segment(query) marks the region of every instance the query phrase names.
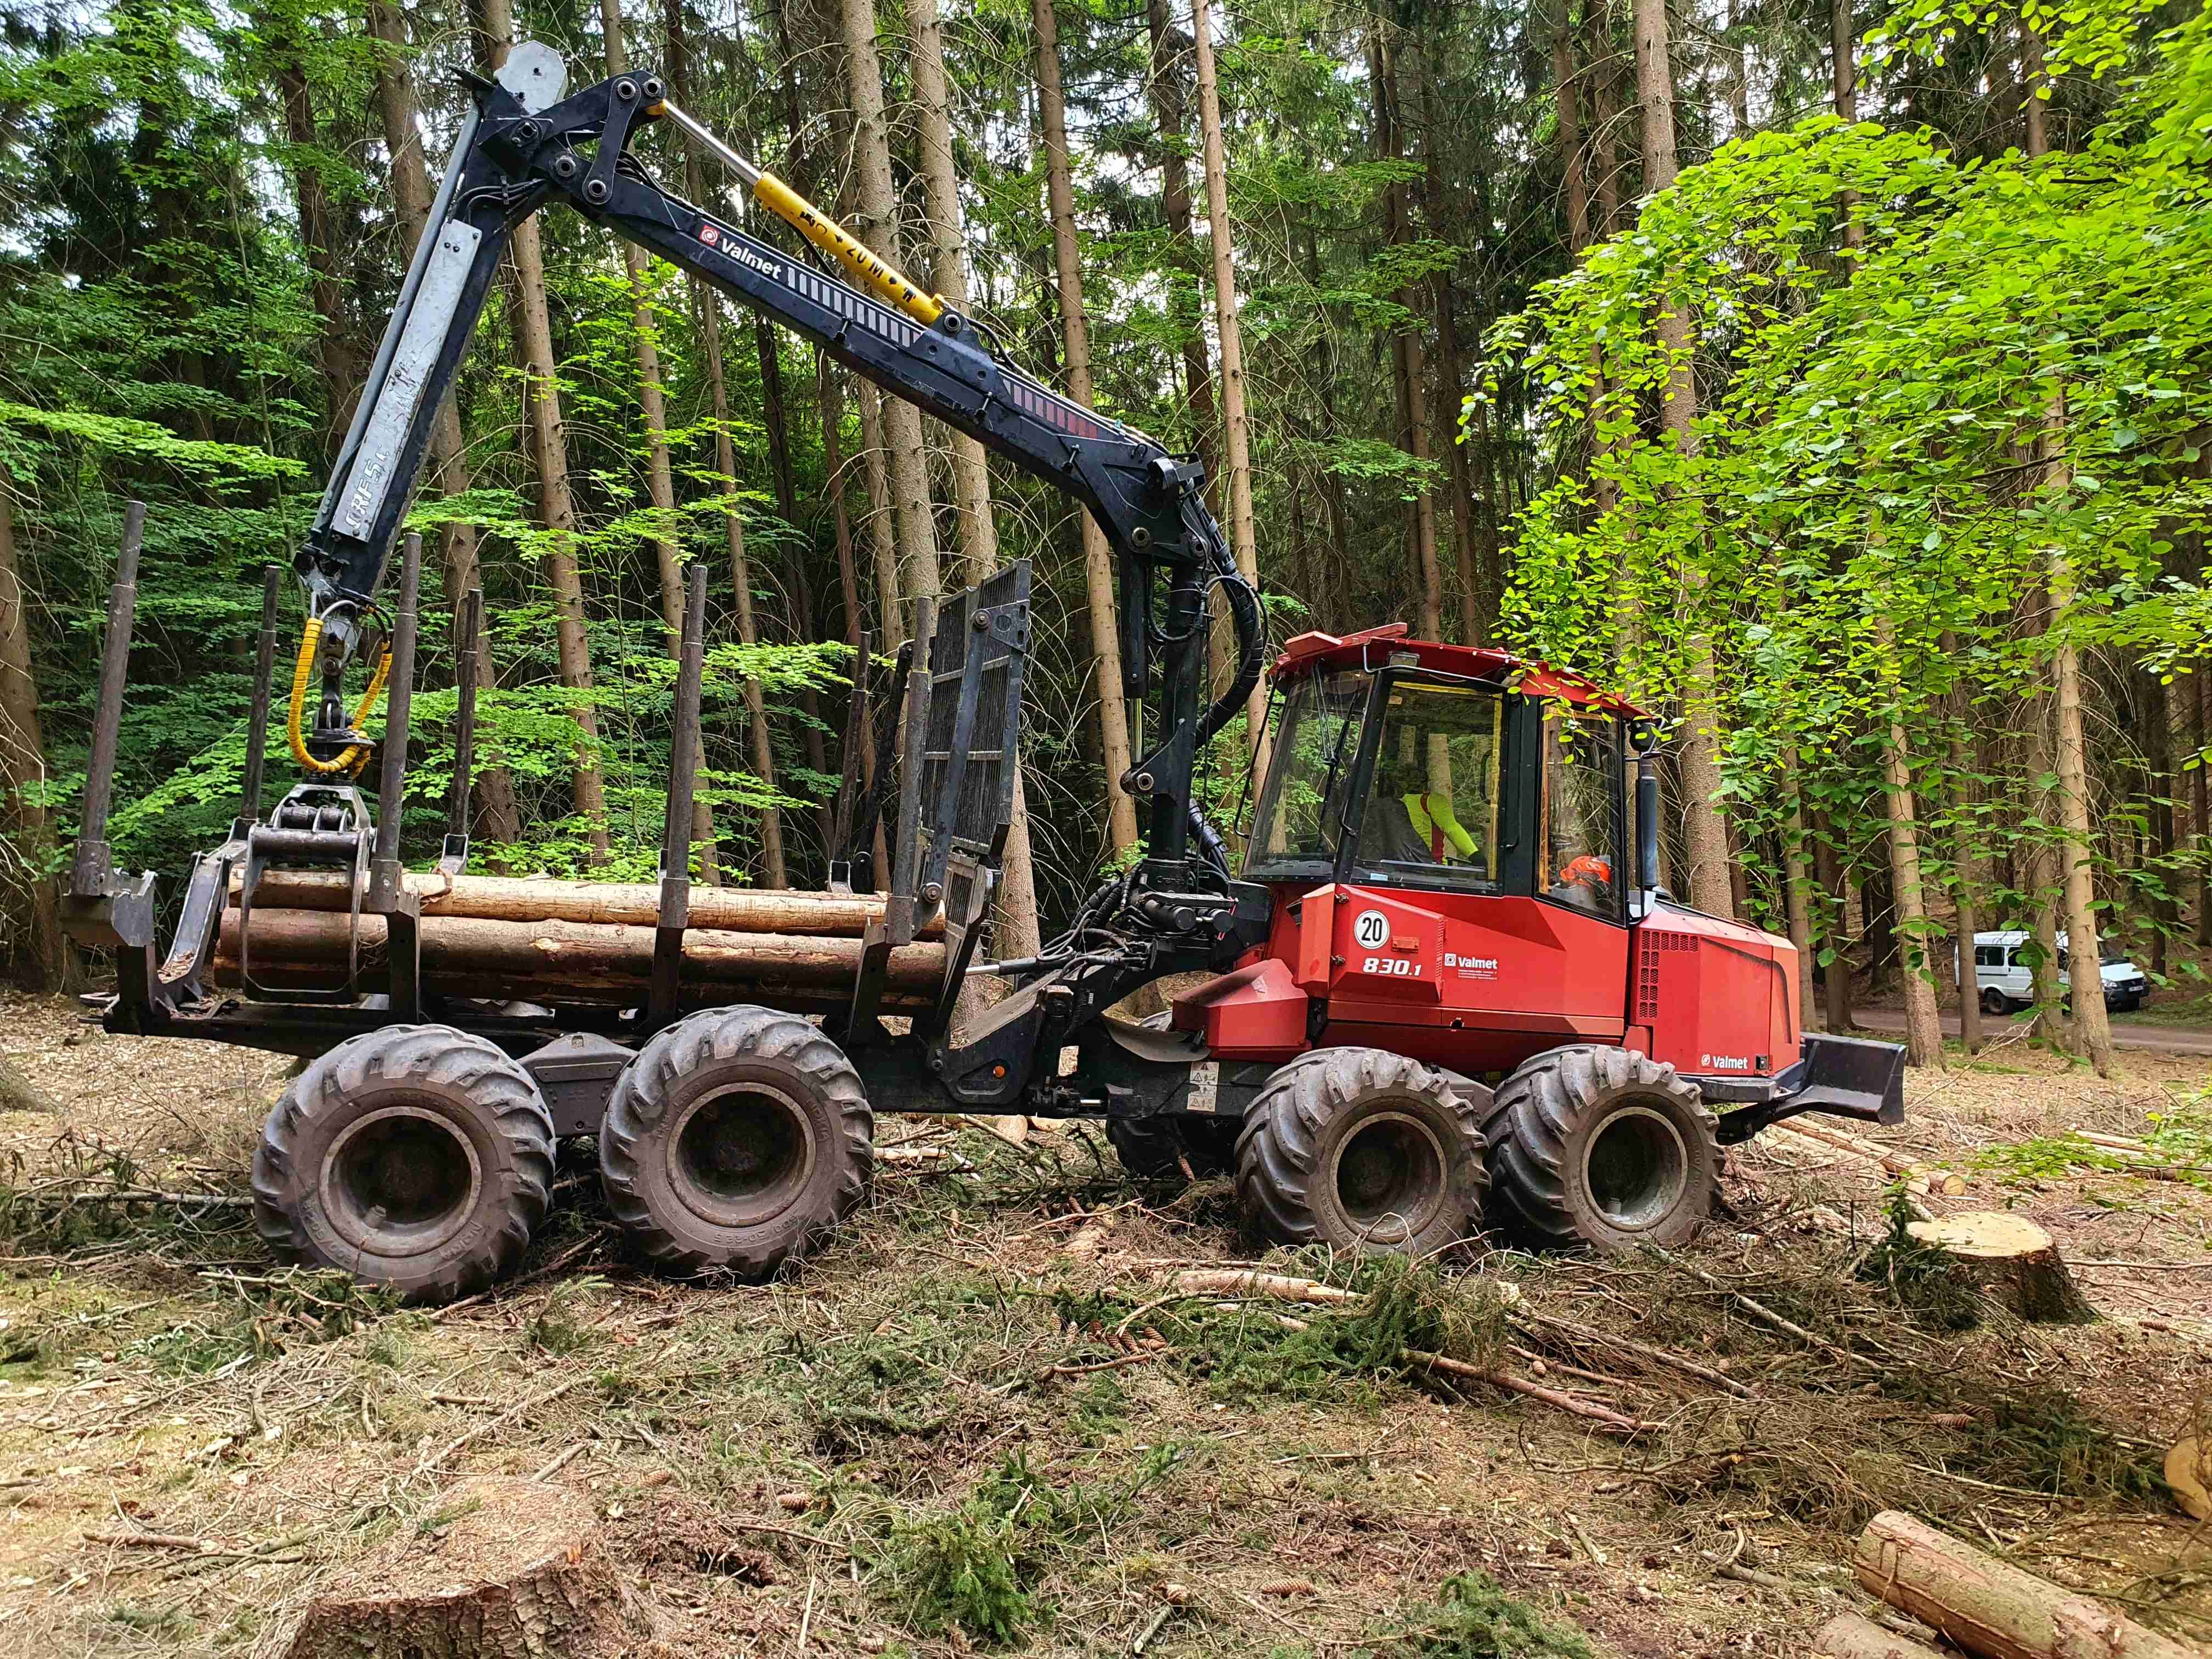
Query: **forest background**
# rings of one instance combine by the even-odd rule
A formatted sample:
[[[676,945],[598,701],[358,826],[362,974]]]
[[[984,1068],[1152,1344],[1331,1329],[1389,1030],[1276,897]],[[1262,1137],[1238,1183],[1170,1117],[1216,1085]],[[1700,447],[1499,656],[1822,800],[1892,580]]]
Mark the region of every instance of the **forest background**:
[[[150,503],[112,836],[118,864],[177,875],[229,822],[243,766],[261,567],[297,546],[418,234],[475,72],[526,36],[556,46],[579,85],[614,67],[660,64],[678,100],[992,328],[1025,368],[1205,460],[1238,558],[1263,580],[1273,636],[1405,620],[1418,634],[1519,648],[1620,686],[1670,721],[1662,865],[1676,892],[1799,941],[1808,1024],[1850,1028],[1855,996],[1904,989],[1916,1062],[1942,1063],[1936,1013],[1978,928],[2032,931],[2045,1029],[2105,1069],[2112,1042],[2099,998],[2062,1012],[2057,938],[2100,939],[2179,983],[2209,942],[2204,570],[2212,382],[2212,11],[2182,3],[1789,0],[1407,0],[1377,9],[1320,0],[765,0],[323,3],[0,3],[0,971],[58,986],[79,978],[54,916],[83,775],[102,617],[127,499]],[[437,429],[414,522],[434,545],[408,848],[433,854],[451,759],[453,616],[469,587],[487,594],[477,858],[511,872],[650,877],[659,842],[683,568],[707,560],[711,587],[698,868],[709,879],[818,886],[854,642],[902,639],[916,599],[1025,556],[1037,577],[1024,763],[998,946],[1018,955],[1135,841],[1105,546],[1069,503],[574,216],[525,227]],[[638,148],[670,186],[702,199],[726,182],[659,130]],[[1243,797],[1248,732],[1218,738],[1206,787],[1224,818]]]

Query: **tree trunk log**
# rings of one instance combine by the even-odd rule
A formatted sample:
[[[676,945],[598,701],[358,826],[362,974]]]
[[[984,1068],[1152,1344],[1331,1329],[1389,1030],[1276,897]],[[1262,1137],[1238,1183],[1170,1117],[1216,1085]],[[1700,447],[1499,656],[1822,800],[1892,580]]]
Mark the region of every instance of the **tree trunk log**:
[[[655,931],[649,926],[548,921],[521,922],[467,917],[425,916],[421,930],[423,982],[433,994],[477,999],[624,1004],[641,997],[649,981]],[[683,978],[694,1000],[752,1000],[796,1007],[841,1003],[861,961],[860,939],[722,931],[694,927],[685,935]],[[252,969],[262,985],[317,985],[342,976],[348,951],[348,918],[339,913],[265,909],[257,905],[252,921]],[[888,965],[888,985],[908,1002],[935,988],[944,971],[945,946],[926,942],[893,950]],[[239,913],[233,909],[223,916],[214,970],[218,985],[238,984]],[[365,978],[380,979],[386,943],[384,919],[364,915],[360,921],[360,963]]]
[[[2166,1452],[2163,1474],[2179,1506],[2189,1515],[2200,1521],[2212,1520],[2212,1443],[2194,1433],[2179,1438]]]
[[[635,1649],[652,1635],[648,1618],[625,1591],[601,1547],[589,1501],[568,1488],[514,1478],[486,1477],[459,1481],[443,1495],[439,1514],[453,1516],[451,1524],[426,1532],[413,1527],[310,1605],[287,1650],[289,1659],[585,1659]]]
[[[2069,1659],[2094,1654],[2102,1659],[2189,1659],[2192,1649],[2136,1623],[2085,1594],[2071,1591],[2027,1573],[1899,1511],[1877,1514],[1858,1541],[1856,1561],[1860,1583],[1870,1592],[1934,1627],[1952,1642],[1990,1659]]]
[[[1845,1613],[1836,1616],[1821,1627],[1815,1638],[1813,1652],[1827,1659],[1942,1659],[1936,1650],[1890,1631],[1856,1613]]]
[[[463,874],[450,880],[435,873],[409,872],[404,878],[407,890],[421,896],[424,918],[464,917],[514,922],[559,921],[653,927],[658,919],[658,889],[654,884],[540,880]],[[883,918],[885,902],[879,896],[725,887],[692,891],[690,917],[694,927],[736,933],[859,938],[869,921]],[[351,908],[347,878],[325,872],[272,870],[265,873],[257,891],[255,908],[345,913]],[[943,921],[938,917],[921,931],[924,938],[941,936]],[[240,882],[234,878],[234,902]]]
[[[2088,1323],[2098,1316],[2077,1287],[2049,1235],[2034,1224],[2009,1212],[1973,1212],[1935,1220],[1908,1223],[1909,1235],[1953,1258],[1986,1292],[2031,1322]]]

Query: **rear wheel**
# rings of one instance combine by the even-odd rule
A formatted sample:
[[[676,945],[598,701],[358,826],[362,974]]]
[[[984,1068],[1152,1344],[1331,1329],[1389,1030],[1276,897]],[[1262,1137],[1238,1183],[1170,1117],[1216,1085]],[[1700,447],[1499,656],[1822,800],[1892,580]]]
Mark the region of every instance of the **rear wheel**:
[[[1486,1133],[1490,1173],[1501,1218],[1540,1243],[1624,1251],[1645,1243],[1668,1247],[1686,1240],[1711,1208],[1719,1158],[1715,1121],[1694,1085],[1682,1079],[1670,1065],[1618,1048],[1573,1047],[1548,1051],[1524,1063],[1504,1082],[1493,1098]]]
[[[306,1067],[270,1115],[252,1167],[256,1225],[265,1243],[285,1261],[317,1262],[400,1291],[410,1302],[439,1303],[484,1288],[515,1265],[547,1207],[554,1158],[552,1122],[530,1073],[491,1042],[449,1026],[392,1026],[348,1040]]]
[[[654,1036],[618,1079],[600,1131],[600,1171],[610,1207],[648,1257],[681,1273],[724,1268],[759,1279],[802,1255],[863,1199],[872,1171],[872,1115],[855,1071],[842,1050],[803,1017],[741,1005],[691,1015]]]
[[[1273,1242],[1430,1254],[1469,1237],[1480,1225],[1487,1181],[1473,1103],[1438,1072],[1406,1057],[1378,1049],[1346,1048],[1303,1058],[1278,1072],[1248,1111],[1238,1144],[1237,1189],[1247,1226]]]
[[[2002,1016],[2008,1012],[2010,1006],[2008,999],[2002,991],[1993,988],[1982,991],[1980,996],[1981,1011],[1985,1014],[1994,1017]]]

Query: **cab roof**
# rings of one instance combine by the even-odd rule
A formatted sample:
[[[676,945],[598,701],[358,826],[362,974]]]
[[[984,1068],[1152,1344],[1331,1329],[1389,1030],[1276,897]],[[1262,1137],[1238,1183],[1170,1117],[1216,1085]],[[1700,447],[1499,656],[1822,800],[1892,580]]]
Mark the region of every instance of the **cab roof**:
[[[1502,681],[1510,690],[1531,696],[1552,698],[1595,710],[1632,716],[1644,712],[1630,702],[1581,676],[1494,649],[1410,639],[1406,623],[1395,623],[1342,636],[1316,631],[1302,634],[1288,641],[1269,671],[1278,683],[1319,671],[1410,666],[1475,679]]]

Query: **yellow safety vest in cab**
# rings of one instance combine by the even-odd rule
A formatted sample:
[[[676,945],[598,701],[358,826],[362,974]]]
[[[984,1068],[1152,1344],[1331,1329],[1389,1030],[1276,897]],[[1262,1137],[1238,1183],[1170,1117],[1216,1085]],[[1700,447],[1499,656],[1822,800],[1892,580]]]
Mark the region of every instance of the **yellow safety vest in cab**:
[[[1441,792],[1425,793],[1409,793],[1401,798],[1417,835],[1427,842],[1431,856],[1441,862],[1451,856],[1472,860],[1478,851],[1474,837],[1456,821],[1449,796]]]

